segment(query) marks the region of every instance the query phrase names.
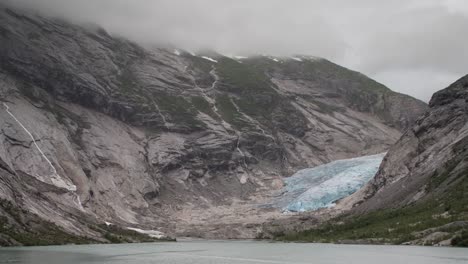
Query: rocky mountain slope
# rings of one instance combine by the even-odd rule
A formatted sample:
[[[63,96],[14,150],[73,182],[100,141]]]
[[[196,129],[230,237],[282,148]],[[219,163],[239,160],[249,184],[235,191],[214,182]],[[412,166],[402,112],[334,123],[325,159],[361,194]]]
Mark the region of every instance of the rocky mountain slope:
[[[467,169],[468,125],[468,76],[465,76],[447,88],[434,94],[429,104],[430,110],[416,122],[412,128],[407,130],[401,138],[390,150],[383,162],[379,171],[373,180],[358,193],[348,199],[352,201],[358,199],[360,204],[356,209],[365,212],[381,208],[402,207],[435,195],[444,196],[454,185],[458,185],[465,181]]]
[[[431,245],[447,245],[468,246],[468,102],[468,74],[445,89],[434,94],[429,104],[430,109],[409,128],[386,155],[377,174],[364,188],[338,203],[337,209],[348,210],[350,216],[337,218],[317,228],[297,234],[285,235],[288,239],[365,242],[370,243],[397,243]]]
[[[230,216],[231,224],[244,223],[239,214],[256,215],[243,206],[254,202],[282,186],[282,178],[300,169],[339,159],[383,152],[387,150],[427,107],[423,102],[395,92],[359,73],[351,71],[324,59],[302,56],[283,58],[263,56],[247,58],[230,58],[211,52],[196,54],[179,50],[144,48],[124,39],[109,35],[105,30],[94,26],[77,26],[61,20],[42,17],[28,12],[0,5],[0,191],[2,223],[24,235],[47,233],[40,221],[53,221],[61,232],[100,241],[110,240],[102,234],[123,234],[107,226],[136,227],[149,230],[157,229],[172,234],[186,234],[193,223],[208,224],[220,219],[216,215]],[[4,241],[23,241],[10,233],[2,236]],[[247,235],[230,229],[232,238]],[[229,236],[215,230],[221,236]]]

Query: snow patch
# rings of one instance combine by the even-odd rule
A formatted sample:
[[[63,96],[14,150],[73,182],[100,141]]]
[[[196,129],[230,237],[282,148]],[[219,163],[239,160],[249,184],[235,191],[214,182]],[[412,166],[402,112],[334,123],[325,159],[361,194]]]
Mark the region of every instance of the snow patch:
[[[302,62],[303,61],[319,61],[323,60],[323,58],[314,56],[306,55],[299,55],[301,56],[297,56],[291,57],[291,59]]]
[[[241,56],[235,55],[233,56],[232,57],[232,58],[241,60],[243,59],[247,59],[249,58],[245,56]]]
[[[241,175],[240,180],[239,180],[242,185],[247,183],[248,179],[249,178],[245,175]]]
[[[270,59],[276,62],[280,62],[279,61],[278,59],[274,57],[270,57]]]
[[[202,58],[213,62],[217,63],[218,61],[206,56],[202,56]]]
[[[161,232],[156,230],[143,230],[143,229],[127,227],[128,230],[132,230],[142,234],[145,234],[153,238],[155,238],[160,239],[165,237],[164,233]]]
[[[182,55],[181,54],[181,53],[178,49],[174,49],[173,53],[178,56]]]

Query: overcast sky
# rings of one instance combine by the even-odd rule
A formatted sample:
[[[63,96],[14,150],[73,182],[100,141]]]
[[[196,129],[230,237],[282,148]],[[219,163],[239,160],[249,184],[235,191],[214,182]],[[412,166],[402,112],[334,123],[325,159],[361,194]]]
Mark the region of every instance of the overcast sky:
[[[79,0],[9,0],[14,3],[80,22],[92,22],[100,25],[111,33],[122,35],[140,43],[171,43],[182,48],[193,50],[210,48],[225,54],[244,55],[255,53],[275,55],[305,54],[323,57],[350,68],[364,73],[395,90],[427,101],[434,91],[445,87],[468,72],[468,0],[291,0]]]

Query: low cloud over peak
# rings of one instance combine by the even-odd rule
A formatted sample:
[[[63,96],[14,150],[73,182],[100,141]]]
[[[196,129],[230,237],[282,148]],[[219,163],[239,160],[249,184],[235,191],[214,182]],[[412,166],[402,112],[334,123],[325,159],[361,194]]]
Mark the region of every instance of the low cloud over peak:
[[[257,53],[279,55],[306,54],[324,57],[369,75],[386,84],[392,89],[415,96],[427,101],[435,90],[443,88],[459,77],[467,73],[468,65],[468,31],[468,2],[463,0],[359,0],[355,1],[339,0],[322,1],[316,0],[296,0],[292,1],[270,0],[243,0],[237,1],[217,0],[81,0],[10,0],[9,2],[22,7],[31,8],[45,14],[69,19],[75,22],[89,22],[99,24],[111,33],[121,35],[144,44],[170,44],[190,50],[213,49],[226,54],[238,54],[243,55]]]

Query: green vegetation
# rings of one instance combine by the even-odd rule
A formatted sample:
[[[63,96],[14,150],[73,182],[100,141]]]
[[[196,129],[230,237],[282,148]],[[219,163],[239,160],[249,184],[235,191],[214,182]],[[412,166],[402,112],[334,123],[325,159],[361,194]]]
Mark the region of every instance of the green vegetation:
[[[179,124],[187,126],[187,128],[203,128],[204,124],[196,119],[197,109],[188,101],[184,97],[180,96],[170,95],[162,92],[154,95],[153,97],[156,103],[159,107],[162,112],[169,117],[167,120],[175,124]],[[156,111],[158,109],[153,109]]]
[[[36,215],[20,208],[9,201],[0,199],[0,246],[9,246],[13,244],[12,240],[22,245],[27,246],[61,245],[68,244],[80,244],[99,243],[99,241],[86,237],[77,236],[66,232],[60,227],[51,222],[43,220]],[[174,239],[168,238],[153,238],[145,234],[142,234],[132,230],[124,229],[114,225],[108,225],[102,224],[98,225],[90,224],[89,228],[101,234],[107,240],[111,243],[155,242],[158,241],[175,241]]]
[[[353,71],[335,64],[325,59],[316,60],[310,59],[303,59],[301,62],[290,59],[283,60],[279,63],[264,57],[257,57],[242,61],[243,64],[258,72],[277,75],[278,73],[291,79],[306,80],[311,82],[318,87],[325,87],[329,88],[329,93],[337,95],[345,99],[349,107],[359,111],[373,113],[381,117],[385,120],[389,119],[388,112],[385,108],[385,104],[381,104],[383,95],[392,92],[387,87],[373,80],[358,72]],[[325,104],[319,105],[321,111],[326,114],[330,114],[336,111],[342,111],[342,109],[330,107]],[[318,103],[314,98],[307,98],[313,103]]]
[[[429,183],[427,186],[427,191],[434,191],[444,183],[450,184],[452,181],[451,179],[450,182],[446,182],[453,176],[453,172],[456,168],[459,163],[459,160],[454,160],[450,161],[443,167],[441,171],[436,170],[430,178]],[[460,174],[456,174],[456,176],[464,176],[463,174],[459,173]],[[453,177],[453,180],[455,180],[459,177]]]
[[[345,99],[348,105],[353,109],[364,112],[370,112],[379,116],[385,120],[389,118],[389,113],[382,102],[382,98],[387,94],[391,93],[390,89],[383,85],[358,72],[353,71],[324,59],[316,60],[309,60],[305,59],[301,62],[290,60],[286,60],[280,64],[276,63],[274,67],[271,64],[271,60],[267,59],[257,59],[253,62],[259,67],[264,67],[270,71],[278,71],[292,79],[300,79],[310,81],[319,87],[328,87],[331,94],[336,94]],[[334,109],[326,108],[322,111],[326,113],[331,113]]]
[[[131,69],[127,68],[125,68],[122,73],[118,76],[118,81],[120,82],[120,86],[119,87],[122,93],[129,95],[130,95],[135,92],[138,88],[138,80],[136,76],[134,74]]]
[[[116,244],[128,242],[130,241],[126,241],[122,236],[117,236],[109,232],[108,232],[104,234],[104,238],[108,240],[111,244]]]
[[[371,112],[385,119],[387,118],[388,114],[384,104],[379,104],[385,94],[391,93],[391,90],[385,86],[371,79],[364,75],[333,63],[327,60],[313,61],[306,60],[303,64],[306,77],[316,82],[321,83],[326,87],[337,87],[339,93],[343,93],[343,96],[351,107],[359,111],[367,112]]]
[[[391,90],[385,86],[371,79],[360,73],[346,68],[331,62],[327,60],[313,61],[306,60],[304,63],[305,68],[312,78],[315,76],[324,76],[329,79],[340,79],[347,80],[348,83],[355,83],[356,87],[357,87],[363,91],[372,92],[374,93],[377,92],[381,93],[390,92]]]
[[[234,60],[228,58],[224,58],[219,61],[217,72],[228,85],[227,89],[235,93],[246,93],[262,91],[267,92],[274,92],[271,87],[271,83],[269,79],[262,71],[250,66],[249,64],[240,63]]]
[[[208,101],[202,97],[200,96],[195,96],[190,98],[191,99],[191,103],[200,111],[208,115],[214,119],[217,120],[220,118],[213,112],[212,107]]]
[[[41,219],[36,215],[19,208],[9,201],[0,199],[0,213],[4,212],[6,214],[0,217],[0,233],[8,237],[25,246],[57,245],[70,244],[82,244],[95,242],[93,239],[77,236],[67,233],[53,223]],[[0,246],[9,246],[10,244],[6,241],[0,239]]]
[[[455,237],[452,241],[452,246],[463,247],[468,247],[468,230],[463,230],[460,235]]]
[[[457,221],[468,221],[468,171],[463,171],[457,173],[453,172],[454,165],[447,166],[447,171],[431,178],[432,186],[435,186],[434,182],[440,185],[439,180],[444,179],[443,184],[451,184],[441,193],[432,195],[427,199],[416,204],[397,209],[388,209],[376,211],[361,215],[341,216],[317,227],[306,231],[297,233],[277,234],[276,239],[290,241],[327,242],[336,242],[342,240],[376,240],[381,243],[388,243],[399,244],[418,238],[416,233],[431,228],[439,228],[444,225]],[[466,246],[468,241],[467,231],[465,231],[452,242],[457,246]],[[442,228],[440,231],[448,232],[454,234],[460,230],[460,226],[451,228]],[[446,176],[451,173],[451,177]]]
[[[221,80],[220,89],[232,94],[218,97],[219,109],[225,119],[229,122],[240,128],[245,127],[248,123],[239,118],[239,114],[232,102],[236,104],[241,112],[255,119],[263,125],[272,130],[280,129],[294,135],[303,136],[305,130],[307,129],[304,115],[293,106],[288,99],[278,93],[275,85],[265,73],[265,68],[260,67],[256,64],[249,60],[242,63],[228,58],[222,58],[218,63],[216,69]]]
[[[205,59],[198,56],[193,56],[189,54],[186,54],[184,55],[190,59],[192,63],[191,66],[192,68],[200,70],[206,74],[207,74],[212,70],[212,66],[213,62],[211,62]]]
[[[158,112],[153,103],[154,102],[158,105],[164,116],[168,116],[168,121],[177,124],[182,124],[182,126],[186,126],[186,129],[195,129],[203,127],[205,125],[196,119],[197,109],[198,107],[202,108],[198,110],[205,112],[213,117],[215,113],[210,113],[208,102],[203,102],[204,98],[195,98],[191,103],[183,97],[179,95],[173,95],[163,92],[164,91],[152,92],[142,87],[137,78],[132,71],[131,68],[126,68],[118,77],[120,85],[119,88],[123,95],[127,96],[126,100],[135,102],[137,106],[147,105],[151,107],[153,111]]]
[[[249,124],[242,119],[242,115],[238,112],[236,108],[233,104],[230,97],[226,95],[219,95],[216,99],[217,105],[222,118],[232,125],[238,129],[241,129],[249,126]]]
[[[246,64],[227,58],[222,58],[217,65],[217,71],[223,82],[221,88],[228,92],[238,95],[240,99],[236,100],[236,103],[243,112],[260,120],[270,120],[272,111],[281,99],[279,95],[272,87],[274,86],[264,72]],[[230,111],[230,109],[225,109],[226,113]],[[221,108],[225,105],[221,104]]]
[[[373,93],[381,93],[390,92],[391,90],[385,86],[373,80],[358,72],[343,67],[325,59],[316,60],[310,59],[305,59],[301,62],[289,59],[280,64],[264,57],[256,57],[243,62],[250,65],[256,69],[271,72],[275,70],[275,68],[280,71],[285,75],[294,78],[309,80],[316,82],[333,82],[336,84],[336,80],[345,80],[344,84],[347,86],[352,86],[358,88],[362,91],[365,91]],[[333,87],[333,85],[327,85],[327,87]]]

